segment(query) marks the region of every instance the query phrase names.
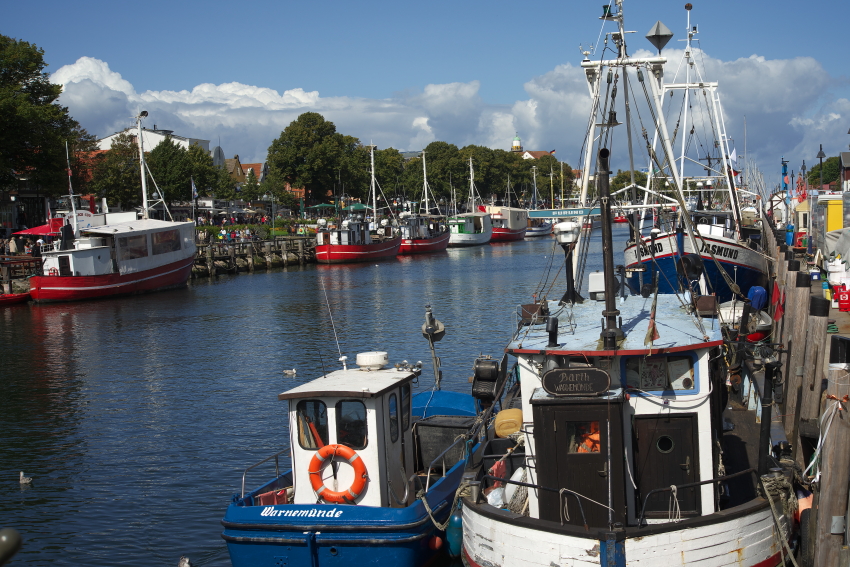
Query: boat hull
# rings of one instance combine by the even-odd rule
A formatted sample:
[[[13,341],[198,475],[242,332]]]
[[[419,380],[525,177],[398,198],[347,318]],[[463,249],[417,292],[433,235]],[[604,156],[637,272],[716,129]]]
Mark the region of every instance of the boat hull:
[[[431,238],[403,239],[398,252],[399,255],[408,255],[424,253],[428,253],[444,251],[448,247],[450,236],[450,232],[444,232],[438,236]]]
[[[151,292],[186,286],[195,258],[190,257],[158,267],[133,273],[123,274],[118,273],[89,276],[33,276],[30,280],[30,294],[33,300],[40,303],[84,300]]]
[[[221,537],[226,541],[233,567],[276,567],[280,565],[389,565],[405,567],[419,567],[429,562],[438,552],[431,547],[434,536],[445,538],[444,532],[438,531],[421,501],[416,500],[404,508],[386,508],[324,504],[302,505],[242,506],[235,503],[229,506],[222,522],[225,528]],[[429,489],[428,502],[437,520],[442,522],[446,520],[465,466],[465,461],[460,461]]]
[[[701,290],[705,293],[715,292],[720,302],[730,301],[734,295],[722,276],[717,262],[739,287],[744,297],[752,286],[764,286],[767,280],[767,262],[759,253],[732,239],[704,236],[697,238],[698,252],[703,261],[706,279],[710,284],[711,290]],[[651,282],[653,272],[659,272],[659,293],[678,293],[680,286],[679,278],[676,268],[676,261],[679,255],[679,247],[676,234],[661,234],[653,242],[648,239],[644,240],[644,245],[639,249],[634,245],[628,246],[624,252],[626,268],[635,268],[642,262],[647,270],[643,276],[643,282]],[[682,245],[683,254],[692,254],[696,252],[689,238],[684,238]],[[635,291],[639,291],[639,275],[632,275],[627,281]]]
[[[644,528],[627,528],[624,540],[613,542],[620,560],[617,565],[632,566],[655,565],[710,565],[718,567],[774,567],[782,563],[779,538],[774,536],[775,526],[770,507],[765,500],[708,516],[693,518],[677,523],[648,526]],[[528,565],[593,565],[608,564],[604,561],[609,543],[604,530],[591,530],[532,519],[487,506],[488,512],[481,510],[487,505],[474,505],[465,499],[463,509],[463,557],[473,567]],[[780,521],[788,537],[788,523],[782,515]]]
[[[527,230],[526,226],[520,229],[495,228],[494,226],[490,242],[505,242],[518,241],[524,239],[526,235]]]
[[[475,234],[451,234],[448,245],[450,247],[463,247],[483,245],[488,243],[491,241],[492,233],[477,233]]]
[[[19,294],[10,294],[0,295],[0,307],[17,304],[23,303],[29,301],[31,297],[30,293],[21,293]]]
[[[360,245],[334,244],[324,244],[316,246],[316,259],[318,263],[329,264],[367,262],[392,258],[398,254],[403,239],[399,236],[390,240],[375,242]]]
[[[553,223],[546,222],[536,226],[529,226],[526,231],[525,238],[529,238],[547,236],[551,234],[553,230]]]

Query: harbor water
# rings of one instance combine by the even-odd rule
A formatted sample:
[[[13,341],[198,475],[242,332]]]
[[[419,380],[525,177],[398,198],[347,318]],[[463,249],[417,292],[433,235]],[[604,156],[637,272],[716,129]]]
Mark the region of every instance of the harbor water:
[[[220,522],[232,495],[238,492],[244,468],[288,446],[286,406],[275,397],[281,392],[339,367],[340,352],[353,361],[357,352],[386,349],[392,362],[423,360],[424,369],[417,392],[433,385],[428,344],[420,332],[427,303],[447,328],[447,335],[436,347],[442,359],[445,389],[468,392],[473,360],[480,354],[500,356],[516,324],[516,305],[530,303],[536,287],[555,299],[564,293],[563,250],[549,237],[359,265],[315,265],[191,282],[188,288],[135,297],[75,303],[16,306],[0,310],[0,523],[20,531],[25,543],[10,565],[154,565],[173,566],[185,554],[197,565],[230,565]],[[601,269],[601,242],[594,232],[586,272]],[[620,265],[628,229],[615,227],[615,262]],[[249,478],[248,487],[267,479],[270,468]],[[20,470],[33,477],[31,486],[18,483]]]

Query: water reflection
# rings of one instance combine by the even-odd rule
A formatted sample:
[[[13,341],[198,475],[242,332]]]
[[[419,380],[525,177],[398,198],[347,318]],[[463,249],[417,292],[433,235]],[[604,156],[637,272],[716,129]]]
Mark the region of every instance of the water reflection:
[[[554,259],[555,265],[546,283],[558,297],[563,293],[563,282],[551,283],[564,254],[550,237],[526,242],[458,249],[374,264],[293,266],[281,270],[192,282],[190,288],[137,297],[70,304],[22,306],[0,310],[0,431],[0,478],[0,514],[4,524],[21,530],[26,542],[14,565],[171,565],[184,553],[200,564],[229,565],[219,521],[245,467],[285,447],[287,437],[285,407],[276,394],[337,367],[340,352],[352,360],[358,351],[388,350],[391,361],[428,361],[429,348],[420,331],[427,303],[448,329],[437,350],[443,361],[444,388],[468,392],[472,362],[479,353],[500,356],[515,324],[514,307],[529,300],[541,281],[541,270]],[[33,486],[22,489],[16,479],[21,469],[34,477]],[[426,370],[418,388],[430,388],[433,378]],[[297,376],[284,376],[283,369],[298,368]]]

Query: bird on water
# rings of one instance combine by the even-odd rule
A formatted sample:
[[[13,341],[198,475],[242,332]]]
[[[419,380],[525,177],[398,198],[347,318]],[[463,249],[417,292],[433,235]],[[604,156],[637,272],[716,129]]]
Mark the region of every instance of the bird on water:
[[[189,558],[185,556],[181,556],[178,563],[178,567],[193,567],[193,565]]]
[[[283,371],[284,375],[289,376],[295,376],[297,372],[296,368],[291,370],[285,370]]]
[[[32,481],[32,477],[27,477],[25,476],[23,471],[20,471],[20,484],[30,484]]]

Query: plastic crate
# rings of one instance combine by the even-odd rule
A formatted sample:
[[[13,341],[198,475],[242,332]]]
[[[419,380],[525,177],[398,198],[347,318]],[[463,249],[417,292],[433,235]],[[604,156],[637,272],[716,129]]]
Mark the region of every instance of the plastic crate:
[[[466,434],[475,421],[475,417],[467,416],[431,416],[417,421],[415,425],[417,436],[417,470],[424,470],[445,450],[455,442],[458,436]],[[464,449],[464,443],[458,441],[435,466],[441,466],[444,461],[447,469],[454,465],[463,457]]]

